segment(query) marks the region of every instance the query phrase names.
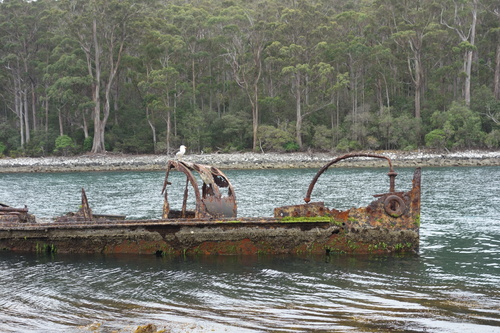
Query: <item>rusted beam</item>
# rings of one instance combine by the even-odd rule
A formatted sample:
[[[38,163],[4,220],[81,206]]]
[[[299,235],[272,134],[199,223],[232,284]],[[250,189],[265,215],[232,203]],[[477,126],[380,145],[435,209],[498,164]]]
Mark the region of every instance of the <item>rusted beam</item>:
[[[397,175],[397,173],[393,171],[392,162],[388,157],[382,155],[365,153],[350,153],[336,158],[322,167],[317,173],[311,182],[308,188],[306,196],[304,199],[305,203],[309,203],[311,199],[310,198],[315,185],[320,176],[331,166],[336,163],[343,160],[351,158],[360,157],[367,157],[383,159],[387,160],[390,169],[388,175],[390,178],[390,192],[395,192],[395,178]]]
[[[163,218],[182,217],[196,218],[215,217],[237,217],[237,208],[236,199],[233,188],[228,178],[218,169],[210,166],[180,161],[169,161],[162,190],[162,194],[164,195]],[[179,171],[185,174],[186,178],[186,184],[183,194],[182,206],[180,211],[173,210],[168,200],[168,193],[167,188],[171,184],[168,179],[171,169]],[[191,212],[187,211],[186,203],[187,205],[189,183],[191,185],[195,198],[195,211]],[[197,172],[200,176],[203,182],[200,188],[193,172]],[[223,197],[220,188],[228,188],[228,195]]]
[[[0,206],[0,212],[19,212],[26,213],[28,212],[28,208],[18,208],[10,207]]]
[[[28,213],[28,209],[26,206],[23,208],[17,208],[8,206],[4,204],[0,204],[0,222],[5,223],[13,222],[18,223],[26,223],[35,221],[35,217]]]
[[[93,220],[93,216],[92,211],[88,203],[88,201],[84,188],[82,188],[81,193],[81,205],[80,212],[84,219],[89,221]]]

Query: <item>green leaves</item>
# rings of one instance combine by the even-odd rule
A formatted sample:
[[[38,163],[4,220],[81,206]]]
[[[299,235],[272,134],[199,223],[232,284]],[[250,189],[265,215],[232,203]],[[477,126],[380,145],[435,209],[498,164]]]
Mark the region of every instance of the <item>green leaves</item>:
[[[54,153],[59,154],[66,156],[74,149],[76,148],[76,146],[71,138],[67,135],[58,136],[55,142],[55,148]]]
[[[478,114],[463,104],[454,102],[448,110],[443,112],[436,111],[432,116],[433,122],[438,129],[431,131],[426,138],[426,144],[433,145],[441,145],[450,148],[469,148],[474,147],[480,143],[484,138],[484,134],[481,128],[481,120]]]
[[[3,139],[7,152],[30,139],[30,131],[70,135],[80,146],[88,136],[110,134],[109,148],[143,152],[153,142],[166,147],[189,141],[190,149],[259,149],[259,137],[267,150],[323,149],[388,148],[417,147],[431,141],[433,146],[441,144],[442,130],[448,148],[495,146],[497,141],[499,81],[497,1],[464,1],[406,1],[382,0],[345,2],[306,0],[287,2],[271,0],[235,1],[81,0],[11,1],[0,2],[0,103],[0,122],[7,123],[14,133]],[[466,84],[471,84],[471,114],[451,103],[464,100]],[[474,42],[467,34],[473,23],[474,13],[479,23]],[[128,131],[142,134],[127,140]],[[464,59],[474,52],[471,62]]]

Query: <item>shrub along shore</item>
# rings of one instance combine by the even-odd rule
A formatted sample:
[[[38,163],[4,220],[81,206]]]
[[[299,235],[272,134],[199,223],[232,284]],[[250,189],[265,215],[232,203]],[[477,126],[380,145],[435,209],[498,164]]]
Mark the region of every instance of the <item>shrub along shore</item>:
[[[79,156],[63,157],[17,158],[0,158],[0,173],[27,172],[75,172],[98,171],[148,171],[165,170],[168,160],[176,158],[172,155],[120,155],[110,153],[96,155],[88,154]],[[343,153],[289,153],[285,154],[267,153],[233,153],[231,154],[211,154],[185,155],[183,161],[212,165],[221,169],[262,169],[319,168]],[[383,155],[391,158],[394,167],[440,167],[463,166],[500,166],[500,151],[467,151],[440,153],[429,151],[402,152],[394,151],[380,151],[368,152],[364,153],[374,153]],[[346,159],[334,166],[341,167],[387,167],[387,161],[371,158]]]

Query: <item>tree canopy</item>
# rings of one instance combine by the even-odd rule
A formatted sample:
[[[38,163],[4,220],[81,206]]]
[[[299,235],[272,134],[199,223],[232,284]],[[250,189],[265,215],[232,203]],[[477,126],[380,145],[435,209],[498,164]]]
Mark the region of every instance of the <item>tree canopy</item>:
[[[500,145],[500,3],[496,0],[429,0],[407,1],[380,0],[226,0],[0,0],[0,156],[37,156],[86,152],[169,153],[183,143],[191,152],[270,151],[283,152],[303,150],[344,151],[359,149],[476,148],[498,149]]]

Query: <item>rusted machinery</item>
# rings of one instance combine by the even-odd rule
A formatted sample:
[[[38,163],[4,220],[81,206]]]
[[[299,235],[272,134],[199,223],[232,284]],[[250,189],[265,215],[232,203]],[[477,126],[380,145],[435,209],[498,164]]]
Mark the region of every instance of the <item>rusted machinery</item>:
[[[218,169],[214,167],[206,165],[172,160],[168,162],[162,193],[164,196],[164,202],[162,219],[175,218],[225,218],[237,216],[237,204],[234,189],[228,178]],[[182,209],[178,210],[171,209],[169,204],[167,187],[172,184],[169,180],[169,174],[172,169],[179,171],[185,174],[186,178],[185,186],[183,192]],[[190,184],[195,197],[195,210],[187,210],[187,204],[189,189]],[[203,182],[201,189],[198,185],[196,178],[193,174],[193,170],[198,173]],[[224,195],[223,189],[227,189],[227,194]]]
[[[288,217],[301,217],[328,216],[336,221],[340,221],[345,224],[347,228],[352,228],[355,230],[361,228],[386,228],[389,226],[396,226],[405,230],[413,230],[418,231],[419,227],[420,219],[421,181],[421,168],[415,169],[411,190],[406,192],[396,192],[395,187],[395,179],[397,175],[393,168],[391,160],[387,157],[381,155],[360,153],[353,153],[341,156],[328,163],[319,170],[311,182],[309,186],[304,200],[306,204],[287,206],[276,208],[274,212],[275,217],[279,218]],[[389,190],[387,193],[374,195],[377,200],[373,201],[369,206],[341,211],[325,207],[323,202],[310,202],[312,193],[315,185],[321,175],[331,166],[343,160],[358,157],[363,157],[385,159],[389,165]]]

